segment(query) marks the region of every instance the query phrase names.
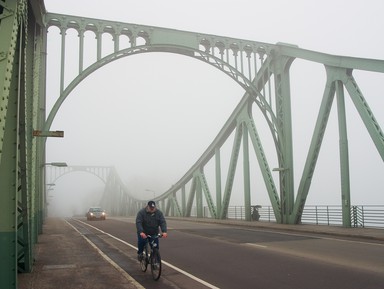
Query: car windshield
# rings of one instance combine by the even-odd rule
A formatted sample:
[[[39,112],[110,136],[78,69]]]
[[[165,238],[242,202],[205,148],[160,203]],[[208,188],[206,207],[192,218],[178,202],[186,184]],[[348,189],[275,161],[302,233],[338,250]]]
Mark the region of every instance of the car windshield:
[[[93,212],[102,212],[104,211],[100,208],[90,208],[90,210],[88,211]]]

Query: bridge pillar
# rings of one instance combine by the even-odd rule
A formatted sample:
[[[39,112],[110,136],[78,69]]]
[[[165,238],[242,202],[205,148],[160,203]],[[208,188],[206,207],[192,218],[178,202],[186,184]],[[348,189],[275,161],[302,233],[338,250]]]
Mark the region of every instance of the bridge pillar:
[[[17,288],[17,244],[17,219],[18,215],[17,211],[18,197],[18,153],[17,149],[18,141],[18,81],[20,74],[18,64],[20,50],[22,49],[19,34],[19,29],[20,25],[17,12],[18,5],[16,0],[0,4],[6,6],[0,18],[0,49],[1,53],[0,68],[0,89],[1,87],[0,107],[0,195],[0,288]],[[6,10],[8,13],[7,17],[4,16]]]

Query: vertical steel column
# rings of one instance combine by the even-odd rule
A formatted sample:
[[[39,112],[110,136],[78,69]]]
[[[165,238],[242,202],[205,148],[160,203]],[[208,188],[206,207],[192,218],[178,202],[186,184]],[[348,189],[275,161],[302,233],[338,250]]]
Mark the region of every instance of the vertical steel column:
[[[61,33],[61,61],[60,80],[60,96],[64,90],[64,87],[65,69],[65,43],[66,29],[67,28],[63,27],[60,29]]]
[[[350,185],[349,172],[348,143],[347,132],[346,117],[344,96],[343,83],[339,79],[336,83],[336,91],[338,112],[339,132],[339,139],[340,159],[341,181],[342,208],[343,226],[346,227],[351,227],[350,196]]]
[[[215,162],[216,182],[216,198],[217,216],[218,219],[221,214],[222,208],[222,197],[221,178],[221,167],[220,152],[220,148],[215,148]]]
[[[250,175],[249,154],[248,134],[248,130],[245,122],[244,121],[242,125],[243,127],[243,167],[244,173],[243,171],[244,177],[244,196],[245,216],[245,220],[247,221],[251,221],[251,204],[250,183]]]
[[[182,212],[182,217],[185,217],[186,215],[186,192],[185,187],[184,185],[181,189],[182,209],[181,208]]]
[[[20,48],[20,43],[18,46],[20,24],[17,15],[17,11],[19,2],[15,0],[10,0],[0,4],[4,7],[0,19],[0,104],[0,213],[0,288],[17,288],[17,222],[16,218],[17,214],[17,205],[18,197],[17,193],[18,167],[16,159],[18,145],[17,142],[17,112],[18,84],[18,55]],[[20,2],[20,5],[25,4]]]
[[[279,160],[279,169],[278,167],[280,182],[281,221],[283,223],[289,223],[294,204],[294,182],[293,171],[294,173],[293,158],[292,131],[291,108],[290,83],[289,68],[294,58],[282,57],[277,57],[274,65],[276,100],[276,113],[277,121],[276,125],[278,130],[281,132],[282,138],[278,140],[281,152]]]
[[[229,167],[228,170],[227,179],[225,187],[224,198],[223,197],[221,216],[220,214],[220,219],[224,219],[227,218],[227,214],[231,195],[233,186],[236,169],[241,143],[242,135],[242,123],[238,121],[237,125],[232,150]]]
[[[195,175],[196,183],[196,201],[197,213],[197,217],[200,218],[204,217],[203,210],[203,206],[202,189],[202,185],[198,174],[200,173],[198,171]]]
[[[96,31],[97,47],[97,61],[101,59],[102,51],[102,32],[99,27],[97,33]]]
[[[80,75],[83,71],[84,59],[84,28],[81,28],[79,31],[79,73]]]

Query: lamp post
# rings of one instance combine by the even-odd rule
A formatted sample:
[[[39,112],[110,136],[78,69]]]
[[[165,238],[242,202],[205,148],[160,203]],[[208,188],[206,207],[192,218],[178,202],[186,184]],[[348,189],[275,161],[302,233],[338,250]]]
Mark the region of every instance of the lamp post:
[[[44,219],[48,216],[47,201],[47,192],[51,190],[52,190],[52,186],[55,186],[54,182],[49,184],[45,184],[45,187],[44,184],[42,189],[41,204],[41,224],[43,223]],[[43,175],[43,183],[45,183],[46,177],[46,166],[61,167],[66,167],[68,166],[66,162],[51,162],[47,163],[43,163],[41,166]],[[40,230],[41,230],[42,233],[42,227]]]
[[[44,193],[45,203],[45,209],[44,214],[45,212],[45,217],[48,217],[48,209],[49,203],[48,199],[52,197],[52,196],[49,195],[49,192],[54,190],[54,186],[57,184],[53,183],[48,183],[50,184],[46,184],[47,188]]]
[[[144,191],[151,192],[153,193],[153,198],[155,198],[155,191],[148,189],[147,189]]]
[[[51,163],[46,163],[41,166],[46,166],[48,165],[58,167],[66,167],[68,166],[66,162],[49,162]]]

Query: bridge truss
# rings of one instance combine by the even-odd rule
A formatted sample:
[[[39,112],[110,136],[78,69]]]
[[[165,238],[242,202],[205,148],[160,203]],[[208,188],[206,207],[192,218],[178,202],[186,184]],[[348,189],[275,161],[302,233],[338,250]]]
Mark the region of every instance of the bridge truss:
[[[356,82],[352,74],[353,70],[365,70],[379,72],[384,72],[383,61],[328,55],[312,51],[304,50],[294,46],[281,44],[270,44],[246,40],[133,24],[48,13],[46,17],[47,27],[58,26],[61,36],[61,56],[60,95],[46,121],[44,130],[48,130],[61,105],[71,92],[83,79],[99,68],[121,58],[137,54],[156,52],[163,52],[179,54],[197,59],[213,66],[229,76],[243,88],[245,93],[242,99],[217,137],[203,155],[178,183],[157,199],[167,201],[166,212],[183,216],[190,216],[193,203],[197,208],[197,216],[202,217],[203,202],[207,203],[210,215],[214,218],[226,218],[241,145],[243,150],[244,190],[245,207],[250,207],[250,182],[248,137],[250,139],[259,164],[277,221],[284,223],[299,223],[302,211],[309,191],[312,178],[335,95],[337,99],[341,145],[340,156],[343,208],[343,221],[345,226],[350,226],[350,207],[348,151],[344,96],[345,88],[350,95],[382,158],[384,158],[383,141],[383,133]],[[296,58],[324,64],[327,81],[324,90],[323,99],[298,191],[294,191],[293,180],[292,129],[290,99],[290,66]],[[261,139],[251,113],[253,105],[257,106],[269,127],[275,146],[279,167],[279,192],[276,186],[263,148]],[[75,29],[79,36],[79,68],[77,76],[65,86],[66,35],[69,29]],[[221,178],[220,147],[226,142],[234,130],[235,137],[225,189],[221,191]],[[96,58],[94,63],[84,69],[84,49],[85,35],[88,31],[93,33],[96,39]],[[203,168],[214,157],[216,161],[216,193],[209,187]],[[114,50],[110,53],[103,56],[103,48],[112,38]],[[250,220],[251,209],[246,214],[246,219]],[[122,39],[129,38],[128,46]],[[122,203],[118,202],[112,207],[119,207]],[[187,186],[190,190],[187,195],[185,191]],[[108,33],[110,38],[102,37]],[[123,207],[117,210],[124,211]]]
[[[336,97],[340,143],[341,190],[343,211],[343,226],[350,227],[350,195],[348,149],[344,92],[347,91],[367,130],[380,156],[384,161],[384,134],[353,75],[354,71],[361,70],[379,73],[384,73],[384,61],[331,55],[302,49],[292,45],[263,43],[254,41],[149,26],[49,13],[45,11],[43,1],[7,0],[0,3],[0,83],[1,89],[0,112],[0,216],[2,221],[0,227],[0,285],[5,288],[17,288],[17,272],[30,271],[33,263],[33,246],[42,230],[45,206],[45,141],[56,114],[65,100],[79,83],[96,70],[114,61],[136,54],[159,52],[173,53],[196,59],[216,68],[230,77],[244,89],[244,95],[217,136],[203,154],[178,182],[156,199],[164,208],[167,215],[190,216],[194,205],[198,217],[203,216],[203,203],[207,203],[212,218],[226,218],[239,156],[241,149],[243,154],[244,196],[245,207],[250,207],[250,185],[252,178],[249,167],[250,150],[249,139],[257,159],[277,222],[298,224],[310,187],[333,102]],[[294,190],[290,77],[290,67],[296,58],[321,64],[325,66],[326,82],[316,123],[297,191]],[[59,77],[60,88],[57,100],[47,117],[45,110],[46,62],[47,30],[55,25],[61,32],[60,73]],[[132,197],[120,183],[116,172],[106,179],[106,192],[101,201],[113,214],[134,214],[143,202]],[[252,109],[256,105],[258,113],[262,114],[269,128],[274,144],[278,162],[279,184],[275,184],[267,157],[264,151],[262,138],[252,115]],[[75,29],[79,36],[78,51],[79,59],[78,74],[71,80],[65,80],[66,48],[66,32],[70,29]],[[221,158],[221,148],[234,131],[234,137],[225,186],[222,191]],[[88,67],[84,66],[84,42],[86,33],[93,33],[96,37],[96,58]],[[210,188],[204,170],[208,162],[214,158],[216,179],[215,192]],[[111,34],[114,50],[107,54],[103,54],[103,47],[106,43],[105,34]],[[250,221],[250,209],[245,218]]]

